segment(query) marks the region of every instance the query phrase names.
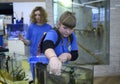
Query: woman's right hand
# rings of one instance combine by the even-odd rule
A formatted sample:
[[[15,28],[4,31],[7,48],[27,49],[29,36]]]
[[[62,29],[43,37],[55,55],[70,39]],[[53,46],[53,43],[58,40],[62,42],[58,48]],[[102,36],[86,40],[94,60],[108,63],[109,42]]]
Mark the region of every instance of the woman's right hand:
[[[50,58],[49,62],[50,70],[50,74],[59,75],[61,75],[62,62],[56,57],[55,56],[51,58]]]
[[[23,41],[24,39],[23,34],[22,36],[19,32],[18,36],[19,40]]]

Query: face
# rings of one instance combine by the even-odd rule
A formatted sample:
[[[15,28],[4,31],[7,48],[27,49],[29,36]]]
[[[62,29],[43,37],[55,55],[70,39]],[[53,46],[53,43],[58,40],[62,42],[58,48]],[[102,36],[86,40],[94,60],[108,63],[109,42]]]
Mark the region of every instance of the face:
[[[59,31],[63,37],[67,37],[72,34],[73,30],[74,29],[72,29],[61,24],[60,23],[59,30]]]
[[[35,11],[35,18],[38,24],[39,22],[40,24],[40,11]]]

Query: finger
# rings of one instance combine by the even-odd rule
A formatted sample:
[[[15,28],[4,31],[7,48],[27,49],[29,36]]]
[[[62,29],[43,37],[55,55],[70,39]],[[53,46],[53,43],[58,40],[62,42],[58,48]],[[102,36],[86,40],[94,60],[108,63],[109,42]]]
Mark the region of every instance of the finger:
[[[58,76],[61,75],[61,70],[57,70],[56,74],[54,74]]]
[[[51,67],[51,70],[52,74],[57,75],[55,74],[60,73],[58,72],[59,68],[59,66],[60,65],[56,64],[55,65]]]
[[[58,67],[56,71],[56,75],[61,75],[61,71],[62,63],[60,61]]]

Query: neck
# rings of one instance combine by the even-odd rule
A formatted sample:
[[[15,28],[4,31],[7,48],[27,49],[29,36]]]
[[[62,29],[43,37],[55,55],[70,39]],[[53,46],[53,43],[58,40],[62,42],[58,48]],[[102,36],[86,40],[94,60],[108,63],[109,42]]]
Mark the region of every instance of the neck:
[[[35,24],[39,25],[43,25],[44,24],[38,23]]]

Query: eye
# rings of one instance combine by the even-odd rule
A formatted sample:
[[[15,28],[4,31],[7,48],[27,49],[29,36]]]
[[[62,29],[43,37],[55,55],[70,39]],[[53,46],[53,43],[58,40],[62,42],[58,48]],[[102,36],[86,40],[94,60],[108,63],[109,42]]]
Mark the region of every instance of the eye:
[[[62,27],[65,29],[67,29],[67,27],[65,26]]]
[[[62,28],[66,29],[68,28],[64,27]]]
[[[35,14],[35,16],[40,16],[40,14]]]

